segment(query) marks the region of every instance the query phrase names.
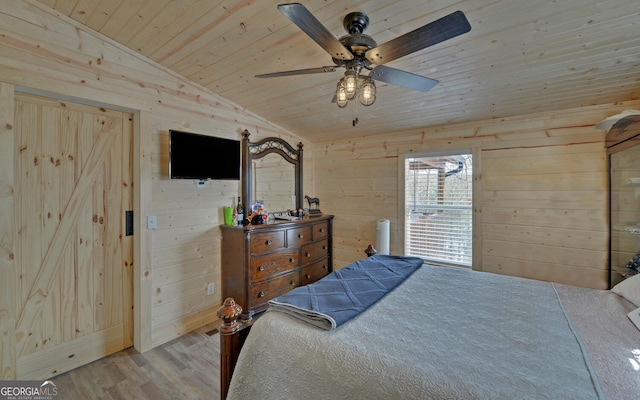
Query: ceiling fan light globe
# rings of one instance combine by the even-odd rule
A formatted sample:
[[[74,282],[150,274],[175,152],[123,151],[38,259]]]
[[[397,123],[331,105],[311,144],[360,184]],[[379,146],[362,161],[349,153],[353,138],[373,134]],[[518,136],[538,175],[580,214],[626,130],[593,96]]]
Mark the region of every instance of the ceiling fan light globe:
[[[344,85],[338,84],[338,87],[336,91],[336,104],[337,104],[339,108],[343,108],[347,105],[349,100],[345,90]]]
[[[375,102],[376,96],[376,90],[375,83],[370,79],[366,79],[362,86],[360,90],[359,99],[360,103],[365,106],[370,106]]]
[[[363,96],[360,96],[359,101],[360,99],[360,103],[364,106],[369,106],[373,104],[374,104],[376,98],[374,97],[376,96],[372,96],[365,99]]]
[[[343,80],[344,89],[349,100],[353,99],[356,95],[357,91],[357,85],[358,85],[356,72],[352,70],[346,70]]]

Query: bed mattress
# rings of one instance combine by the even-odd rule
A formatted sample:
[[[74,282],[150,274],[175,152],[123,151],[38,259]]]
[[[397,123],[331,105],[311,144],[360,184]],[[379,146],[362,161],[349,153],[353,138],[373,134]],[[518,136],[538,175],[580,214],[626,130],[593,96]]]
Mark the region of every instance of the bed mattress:
[[[240,355],[231,384],[228,399],[392,399],[463,399],[539,399],[543,398],[602,399],[610,392],[625,398],[626,389],[612,391],[608,375],[604,389],[596,370],[608,358],[606,349],[601,349],[590,322],[594,320],[585,309],[590,303],[583,301],[590,296],[617,308],[618,313],[634,307],[613,293],[459,269],[425,266],[368,310],[337,329],[324,331],[279,312],[268,312],[255,323]],[[615,322],[622,322],[621,334],[629,341],[637,340],[637,331],[629,321],[618,317]],[[621,374],[620,367],[629,361],[618,359],[606,369]],[[588,341],[583,341],[575,326],[584,329]],[[566,310],[575,314],[578,321],[574,324]],[[621,354],[632,356],[632,348],[626,353]]]

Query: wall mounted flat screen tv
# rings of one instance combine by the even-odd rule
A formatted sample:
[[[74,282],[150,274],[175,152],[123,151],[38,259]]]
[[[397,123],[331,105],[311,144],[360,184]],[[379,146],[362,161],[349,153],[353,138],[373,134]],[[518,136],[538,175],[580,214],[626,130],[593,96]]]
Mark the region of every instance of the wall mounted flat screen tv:
[[[169,130],[169,173],[170,179],[224,180],[240,180],[240,141],[174,130]]]

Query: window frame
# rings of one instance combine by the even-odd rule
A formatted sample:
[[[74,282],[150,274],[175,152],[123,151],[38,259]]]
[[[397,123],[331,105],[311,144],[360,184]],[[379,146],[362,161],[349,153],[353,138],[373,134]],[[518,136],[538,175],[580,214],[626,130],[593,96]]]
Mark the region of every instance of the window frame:
[[[472,254],[471,269],[475,270],[482,271],[482,243],[481,226],[482,222],[481,203],[482,190],[481,153],[481,149],[477,147],[467,148],[463,147],[454,149],[450,148],[437,151],[408,151],[399,155],[398,160],[398,208],[399,232],[400,236],[399,240],[400,248],[404,255],[406,251],[406,211],[405,181],[406,177],[405,164],[407,158],[413,158],[443,156],[447,156],[465,154],[472,154],[472,178]],[[459,266],[452,263],[451,266]],[[470,268],[460,266],[462,268]]]

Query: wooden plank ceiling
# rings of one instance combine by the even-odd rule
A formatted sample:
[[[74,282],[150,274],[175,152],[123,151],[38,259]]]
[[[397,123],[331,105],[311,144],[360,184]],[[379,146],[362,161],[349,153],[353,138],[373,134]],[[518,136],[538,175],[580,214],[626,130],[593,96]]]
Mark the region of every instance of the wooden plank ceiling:
[[[464,11],[472,27],[471,32],[391,62],[389,66],[439,80],[440,84],[426,93],[377,82],[377,100],[372,106],[339,108],[331,101],[343,68],[331,73],[263,79],[254,78],[255,74],[333,65],[329,55],[280,12],[275,1],[203,0],[38,0],[43,4],[137,51],[212,91],[289,130],[314,142],[337,138],[354,137],[475,120],[636,99],[640,96],[640,10],[637,0],[396,0],[310,0],[301,2],[336,37],[343,36],[342,18],[349,12],[360,11],[369,15],[370,23],[366,33],[381,44],[457,10]],[[355,114],[360,122],[352,127]]]

